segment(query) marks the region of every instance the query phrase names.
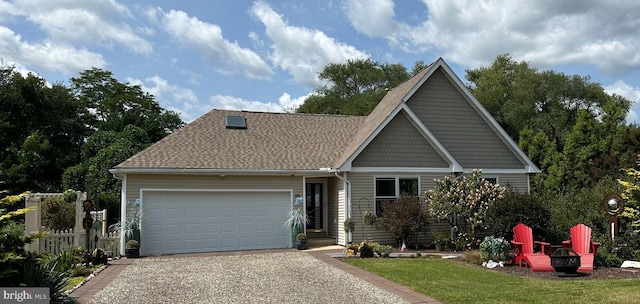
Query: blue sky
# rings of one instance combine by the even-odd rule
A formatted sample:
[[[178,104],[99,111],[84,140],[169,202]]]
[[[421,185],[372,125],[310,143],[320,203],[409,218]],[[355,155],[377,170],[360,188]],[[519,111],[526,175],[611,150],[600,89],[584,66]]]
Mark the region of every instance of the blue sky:
[[[370,58],[375,61],[402,64],[410,70],[418,59],[429,63],[442,56],[463,81],[466,69],[490,64],[498,54],[509,53],[516,61],[525,60],[541,70],[550,69],[569,74],[589,75],[609,92],[624,96],[635,103],[627,121],[640,122],[640,1],[536,1],[416,0],[272,1],[220,0],[215,1],[79,0],[0,0],[0,58],[4,65],[13,65],[20,71],[37,73],[50,82],[66,82],[80,72],[93,66],[112,71],[118,80],[140,85],[155,97],[162,107],[179,112],[187,123],[215,108],[263,111],[285,111],[293,109],[320,84],[316,75],[325,65],[357,58]]]

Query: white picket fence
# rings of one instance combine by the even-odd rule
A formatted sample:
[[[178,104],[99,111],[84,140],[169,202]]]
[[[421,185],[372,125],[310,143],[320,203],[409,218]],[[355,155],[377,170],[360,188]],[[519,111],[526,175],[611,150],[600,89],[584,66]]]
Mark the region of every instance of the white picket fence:
[[[119,255],[120,249],[120,237],[119,233],[109,233],[106,226],[107,214],[106,209],[101,211],[92,211],[91,214],[95,221],[97,220],[101,221],[100,229],[91,229],[87,244],[86,232],[82,225],[82,219],[84,215],[82,208],[82,203],[86,198],[86,194],[78,192],[78,198],[76,202],[75,228],[63,231],[51,231],[42,226],[41,221],[42,204],[45,199],[50,198],[58,198],[62,197],[62,193],[38,193],[29,195],[26,200],[26,207],[34,206],[36,210],[25,214],[25,234],[29,235],[33,233],[46,231],[47,235],[41,238],[33,239],[31,243],[25,245],[25,250],[39,253],[46,252],[52,254],[58,254],[73,247],[80,247],[91,250],[101,248],[106,252],[114,256]],[[98,237],[96,244],[96,237]]]

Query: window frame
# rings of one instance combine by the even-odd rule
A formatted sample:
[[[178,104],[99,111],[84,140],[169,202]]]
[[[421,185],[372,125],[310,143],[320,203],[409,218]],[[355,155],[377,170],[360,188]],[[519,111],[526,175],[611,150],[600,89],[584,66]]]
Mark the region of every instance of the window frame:
[[[417,180],[417,192],[415,195],[419,197],[421,192],[421,176],[407,176],[401,175],[391,176],[385,175],[383,176],[374,176],[373,179],[374,189],[373,193],[374,197],[374,211],[377,217],[382,216],[383,212],[381,206],[379,206],[379,202],[388,201],[396,201],[404,193],[400,193],[400,180]],[[391,180],[392,178],[394,181],[394,196],[378,195],[378,180]]]
[[[498,176],[491,175],[487,175],[489,176],[481,176],[481,179],[483,179],[495,185],[499,185],[500,181]],[[491,180],[495,180],[495,183],[491,181]]]

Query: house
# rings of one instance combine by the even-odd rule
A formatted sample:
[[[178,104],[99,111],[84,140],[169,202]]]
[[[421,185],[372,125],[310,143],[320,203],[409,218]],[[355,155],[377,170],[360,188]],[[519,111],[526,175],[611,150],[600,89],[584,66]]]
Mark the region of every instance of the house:
[[[379,210],[377,203],[383,200],[392,199],[406,192],[418,195],[435,186],[434,179],[482,168],[485,178],[523,192],[529,192],[529,176],[540,171],[472,95],[443,59],[438,59],[418,74],[390,91],[368,117],[213,110],[118,165],[110,171],[122,181],[122,214],[127,210],[126,202],[141,199],[144,213],[141,235],[141,253],[146,254],[163,254],[291,247],[290,229],[284,226],[288,211],[299,206],[306,211],[311,221],[305,228],[335,239],[335,243],[345,245],[351,239],[343,230],[343,222],[347,217],[359,218],[365,210]],[[391,242],[390,234],[364,227],[357,221],[356,231],[381,242]]]

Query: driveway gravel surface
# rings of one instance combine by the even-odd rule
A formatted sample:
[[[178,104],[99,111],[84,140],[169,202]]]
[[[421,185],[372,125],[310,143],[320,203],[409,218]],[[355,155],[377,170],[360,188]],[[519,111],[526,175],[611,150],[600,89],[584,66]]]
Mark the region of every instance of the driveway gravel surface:
[[[225,256],[204,256],[147,258],[138,260],[123,271],[101,291],[94,296],[91,303],[254,303],[408,303],[396,295],[381,289],[341,270],[337,269],[302,252],[280,252]]]

